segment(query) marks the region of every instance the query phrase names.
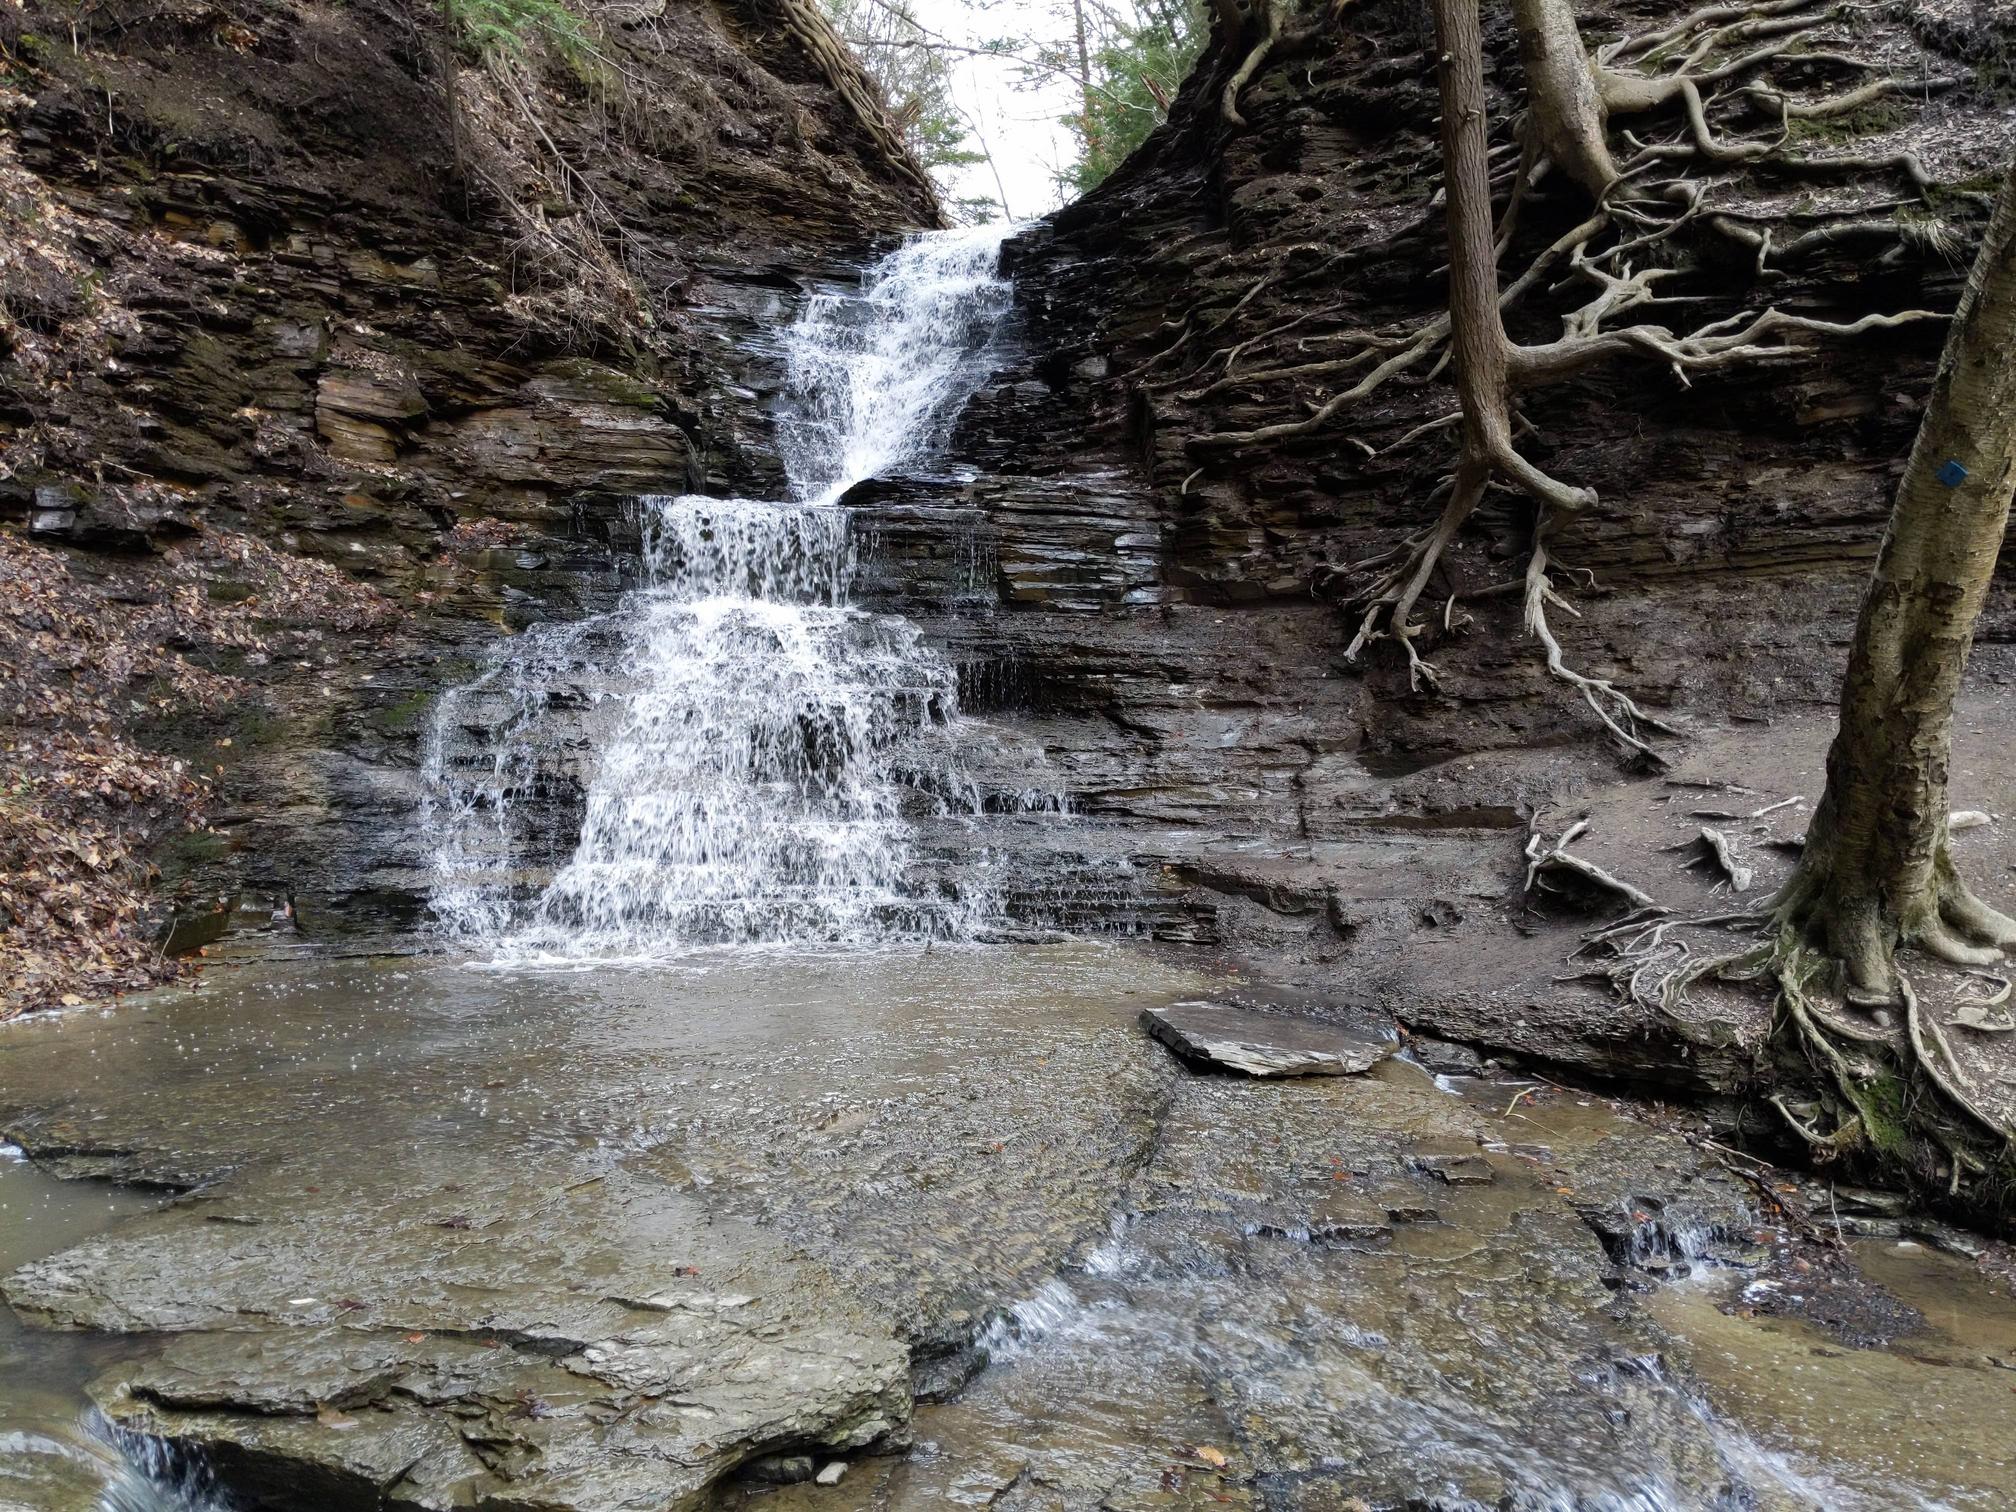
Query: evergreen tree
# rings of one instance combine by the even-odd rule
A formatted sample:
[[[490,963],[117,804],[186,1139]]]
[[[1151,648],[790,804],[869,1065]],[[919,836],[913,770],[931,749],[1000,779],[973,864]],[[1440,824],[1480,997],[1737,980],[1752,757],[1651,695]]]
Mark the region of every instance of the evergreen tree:
[[[1210,21],[1204,0],[1121,0],[1119,9],[1089,0],[1074,0],[1090,24],[1093,40],[1082,59],[1080,113],[1065,122],[1078,142],[1079,157],[1062,175],[1066,189],[1083,194],[1107,177],[1165,118],[1170,103],[1208,38]]]

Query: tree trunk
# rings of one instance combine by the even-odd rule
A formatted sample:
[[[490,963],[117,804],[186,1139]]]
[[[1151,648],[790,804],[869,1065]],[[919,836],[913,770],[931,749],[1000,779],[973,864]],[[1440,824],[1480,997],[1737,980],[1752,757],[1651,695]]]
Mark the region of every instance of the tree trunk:
[[[1607,145],[1605,106],[1569,0],[1512,0],[1521,61],[1526,78],[1528,123],[1526,134],[1528,152],[1549,160],[1601,205],[1619,175]]]
[[[1449,257],[1449,299],[1451,352],[1462,413],[1462,445],[1451,497],[1431,537],[1432,548],[1406,583],[1395,605],[1392,633],[1406,641],[1412,635],[1410,616],[1441,552],[1476,507],[1491,477],[1494,459],[1511,452],[1509,347],[1500,311],[1488,160],[1488,129],[1483,74],[1483,50],[1477,0],[1434,0],[1434,21],[1442,108],[1441,134]],[[1418,664],[1409,644],[1410,666]]]
[[[1819,942],[1844,963],[1850,993],[1863,1000],[1893,1000],[1899,991],[1893,957],[1898,946],[1913,943],[1961,964],[1987,964],[2016,939],[2016,924],[1978,901],[1956,875],[1947,846],[1948,786],[1953,705],[2016,491],[2016,238],[2016,163],[2012,163],[1959,307],[1861,612],[1842,692],[1840,726],[1828,756],[1826,789],[1810,829],[1801,865],[1780,900],[1781,916],[1810,924]]]
[[[1550,478],[1523,458],[1512,442],[1511,400],[1524,350],[1512,344],[1503,324],[1488,168],[1488,121],[1483,73],[1483,45],[1477,0],[1433,0],[1442,100],[1441,132],[1450,266],[1449,306],[1452,354],[1463,418],[1464,447],[1457,475],[1455,502],[1437,529],[1444,537],[1474,506],[1495,467],[1542,506],[1542,535],[1561,518],[1583,509],[1594,496]]]
[[[1083,0],[1072,0],[1075,31],[1078,77],[1081,93],[1081,122],[1085,152],[1088,159],[1096,155],[1099,144],[1093,109],[1093,100],[1087,29]]]
[[[1483,74],[1483,52],[1477,0],[1436,0],[1434,16],[1442,101],[1441,133],[1450,263],[1449,303],[1453,359],[1469,449],[1488,457],[1509,446],[1508,344],[1500,313],[1488,163],[1488,133]]]

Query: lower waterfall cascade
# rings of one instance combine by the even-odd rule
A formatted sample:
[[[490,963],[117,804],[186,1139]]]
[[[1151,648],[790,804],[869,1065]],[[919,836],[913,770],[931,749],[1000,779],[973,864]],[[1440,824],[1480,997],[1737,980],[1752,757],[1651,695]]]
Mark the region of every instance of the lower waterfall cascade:
[[[857,481],[929,456],[985,374],[1011,289],[995,272],[1004,225],[916,237],[867,272],[860,292],[816,293],[785,337],[787,409],[777,425],[793,501],[659,495],[638,499],[644,580],[611,613],[571,624],[538,624],[507,645],[477,678],[440,699],[426,753],[423,827],[432,851],[434,911],[451,939],[521,957],[629,958],[704,943],[966,938],[994,912],[977,852],[954,883],[919,867],[911,820],[978,816],[982,795],[963,767],[956,669],[907,621],[850,604],[858,550],[851,512],[836,501]],[[535,840],[564,852],[555,828],[580,814],[571,857],[543,881],[525,866]]]

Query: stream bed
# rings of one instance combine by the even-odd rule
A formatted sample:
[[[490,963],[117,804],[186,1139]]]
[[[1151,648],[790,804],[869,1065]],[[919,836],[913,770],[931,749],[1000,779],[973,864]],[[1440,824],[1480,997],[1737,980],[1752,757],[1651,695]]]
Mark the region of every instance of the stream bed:
[[[215,962],[189,987],[0,1026],[0,1512],[661,1512],[761,1500],[771,1512],[939,1507],[1698,1512],[2007,1508],[2016,1479],[2016,1310],[1970,1267],[1915,1244],[1847,1250],[1757,1211],[1777,1175],[1739,1179],[1713,1147],[1551,1083],[1505,1081],[1454,1047],[1354,1074],[1269,1082],[1199,1071],[1143,1031],[1144,1009],[1264,993],[1199,962],[1114,941],[1002,944],[1073,926],[1077,912],[1030,859],[1085,827],[1047,763],[959,709],[961,670],[911,622],[857,604],[852,485],[929,459],[994,359],[1010,304],[995,227],[913,238],[847,286],[815,294],[778,338],[790,376],[778,415],[788,500],[641,497],[637,582],[605,616],[531,627],[435,704],[413,844],[433,858],[434,955]],[[982,838],[998,814],[1030,822],[1012,848]],[[1375,1056],[1394,1026],[1348,1024]]]
[[[1401,1059],[1361,1076],[1266,1082],[1193,1071],[1138,1028],[1142,1008],[1231,989],[1142,949],[1083,943],[816,953],[741,949],[648,968],[510,972],[428,958],[212,968],[200,988],[0,1028],[0,1130],[37,1161],[0,1164],[0,1243],[11,1310],[0,1324],[0,1507],[180,1507],[165,1485],[144,1489],[86,1417],[90,1396],[124,1429],[216,1474],[208,1506],[631,1508],[743,1499],[830,1509],[929,1505],[1640,1508],[2006,1507],[2016,1416],[2016,1310],[1963,1260],[1884,1240],[1819,1264],[1751,1210],[1752,1191],[1701,1150],[1592,1099],[1531,1081],[1440,1077]],[[838,1484],[773,1484],[838,1463]]]

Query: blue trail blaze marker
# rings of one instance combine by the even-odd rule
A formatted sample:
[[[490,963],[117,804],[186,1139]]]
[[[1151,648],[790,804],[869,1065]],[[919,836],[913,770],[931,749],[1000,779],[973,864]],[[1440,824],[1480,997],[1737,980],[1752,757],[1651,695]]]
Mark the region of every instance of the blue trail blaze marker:
[[[1969,475],[1968,470],[1957,460],[1949,459],[1941,466],[1936,474],[1937,480],[1950,489],[1958,487]]]

